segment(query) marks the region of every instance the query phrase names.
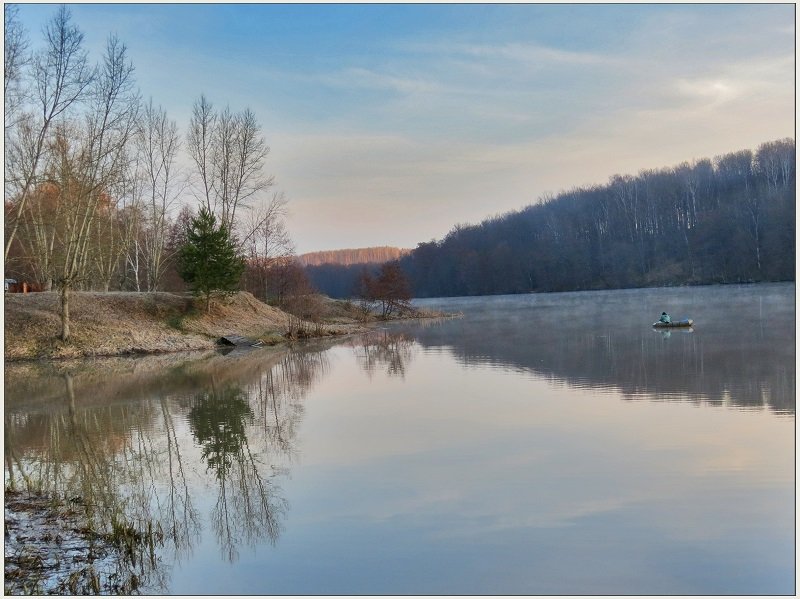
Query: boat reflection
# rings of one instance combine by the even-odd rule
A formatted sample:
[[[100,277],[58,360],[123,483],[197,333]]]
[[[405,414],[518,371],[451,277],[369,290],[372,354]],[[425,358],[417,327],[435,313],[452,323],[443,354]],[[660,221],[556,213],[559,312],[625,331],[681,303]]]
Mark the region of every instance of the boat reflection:
[[[661,335],[663,339],[669,339],[673,332],[680,334],[687,334],[694,333],[694,327],[685,327],[683,328],[678,328],[671,330],[666,330],[658,329],[654,328],[653,330]]]

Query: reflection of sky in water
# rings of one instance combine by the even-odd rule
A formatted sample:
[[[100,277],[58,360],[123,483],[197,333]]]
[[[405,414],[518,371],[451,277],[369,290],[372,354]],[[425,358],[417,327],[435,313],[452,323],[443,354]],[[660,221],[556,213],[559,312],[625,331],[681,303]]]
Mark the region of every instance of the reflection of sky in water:
[[[242,559],[236,570],[242,592],[307,593],[737,593],[786,592],[793,585],[793,422],[770,413],[696,407],[688,403],[623,402],[610,393],[601,396],[491,369],[468,370],[440,352],[415,352],[404,382],[382,374],[366,379],[349,349],[339,348],[331,351],[332,372],[307,398],[300,440],[301,456],[284,486],[291,508],[278,546]],[[189,592],[225,592],[225,583],[200,584],[190,567],[175,580]]]
[[[730,288],[714,302],[713,290],[691,290],[690,313],[704,324],[694,332],[663,335],[638,322],[666,300],[684,296],[676,290],[641,290],[603,296],[524,298],[454,300],[466,317],[436,324],[402,325],[333,347],[291,356],[252,352],[243,357],[217,357],[130,384],[113,396],[131,406],[169,406],[174,440],[181,450],[193,506],[202,522],[198,539],[173,565],[167,591],[182,594],[786,594],[794,589],[794,333],[773,321],[793,313],[793,286],[757,286],[749,289]],[[234,558],[221,560],[222,544],[211,523],[220,498],[220,477],[206,464],[198,438],[207,439],[234,430],[240,443],[231,444],[231,472],[252,486],[270,484],[269,500],[287,509],[277,516],[277,537],[234,527]],[[220,391],[233,384],[246,392],[250,406],[239,423],[231,423],[197,394],[213,385]],[[132,422],[126,430],[146,430],[161,457],[168,444],[157,416]],[[755,304],[771,306],[769,316],[730,331],[725,311],[752,315]],[[679,381],[657,366],[664,360],[681,362],[685,375]],[[530,301],[544,301],[548,319],[528,315]],[[216,413],[217,433],[190,414]],[[235,468],[255,464],[261,476],[249,479]],[[634,324],[606,319],[625,308]],[[158,385],[170,390],[168,404],[158,404]],[[76,374],[77,400],[90,403]],[[34,402],[29,411],[41,414],[47,410]],[[489,309],[495,301],[505,312]]]

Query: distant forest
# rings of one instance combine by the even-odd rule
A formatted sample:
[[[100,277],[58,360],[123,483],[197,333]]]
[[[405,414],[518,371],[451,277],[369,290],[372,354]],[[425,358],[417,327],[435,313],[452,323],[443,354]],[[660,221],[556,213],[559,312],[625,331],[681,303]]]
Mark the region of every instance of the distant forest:
[[[743,150],[708,159],[686,162],[670,168],[640,171],[637,176],[615,175],[604,185],[578,188],[541,199],[539,203],[471,225],[456,225],[443,240],[423,243],[398,261],[410,280],[416,297],[479,295],[697,284],[795,280],[795,141],[789,138],[762,144],[756,151]],[[322,265],[305,269],[318,290],[334,297],[349,297],[363,265]]]
[[[397,259],[409,253],[412,250],[386,246],[364,248],[333,250],[312,252],[299,255],[298,259],[303,266],[315,266],[325,264],[336,264],[347,265],[376,263],[378,264]]]
[[[305,268],[305,273],[312,286],[327,296],[337,298],[347,298],[356,295],[355,291],[363,272],[367,272],[371,276],[377,276],[381,264],[398,259],[409,254],[412,250],[386,246],[365,248],[321,251],[299,255],[297,259]]]

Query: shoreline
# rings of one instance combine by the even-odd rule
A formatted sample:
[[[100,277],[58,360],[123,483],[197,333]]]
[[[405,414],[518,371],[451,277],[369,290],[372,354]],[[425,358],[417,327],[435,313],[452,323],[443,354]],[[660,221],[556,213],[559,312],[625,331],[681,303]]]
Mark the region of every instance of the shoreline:
[[[4,304],[4,362],[55,361],[70,359],[154,355],[221,348],[218,342],[224,336],[236,335],[252,339],[262,346],[288,345],[301,340],[334,338],[365,332],[377,324],[407,320],[451,317],[455,315],[417,309],[384,319],[373,314],[365,315],[351,302],[324,298],[324,311],[314,322],[303,320],[262,302],[246,291],[214,300],[210,314],[200,310],[191,295],[165,292],[73,292],[71,300],[71,341],[60,341],[60,308],[57,292],[41,292],[24,294],[6,294]]]

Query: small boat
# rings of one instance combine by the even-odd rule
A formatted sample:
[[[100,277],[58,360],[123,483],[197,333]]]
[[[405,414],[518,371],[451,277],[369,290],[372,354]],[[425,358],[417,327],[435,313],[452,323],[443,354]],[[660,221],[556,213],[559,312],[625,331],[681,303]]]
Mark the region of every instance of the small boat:
[[[656,328],[671,328],[690,327],[694,324],[692,319],[683,319],[679,321],[674,321],[667,323],[659,321],[655,322],[652,326]]]

